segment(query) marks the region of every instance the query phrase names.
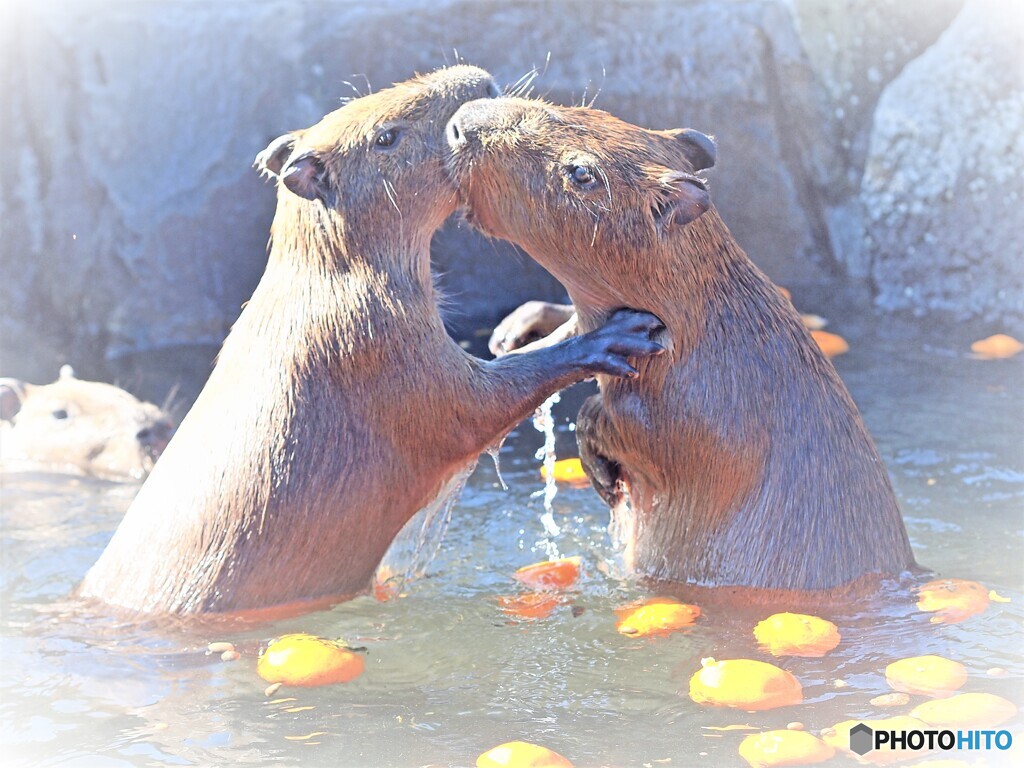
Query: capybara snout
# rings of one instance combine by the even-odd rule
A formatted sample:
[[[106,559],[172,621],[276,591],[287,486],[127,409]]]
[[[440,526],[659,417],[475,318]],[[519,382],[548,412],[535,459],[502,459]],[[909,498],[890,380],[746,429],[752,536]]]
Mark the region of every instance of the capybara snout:
[[[449,171],[461,191],[463,202],[474,199],[469,214],[477,227],[494,236],[507,237],[511,235],[529,250],[540,252],[570,242],[590,245],[619,243],[620,250],[641,251],[704,214],[711,206],[707,181],[697,174],[715,164],[716,152],[712,138],[692,129],[662,131],[627,129],[614,117],[594,110],[554,108],[544,102],[515,98],[467,102],[452,117],[446,133],[450,152]],[[560,222],[558,229],[547,225],[552,218]],[[547,169],[543,175],[536,172],[538,166]],[[468,180],[472,168],[472,189]],[[613,220],[622,224],[607,226]]]

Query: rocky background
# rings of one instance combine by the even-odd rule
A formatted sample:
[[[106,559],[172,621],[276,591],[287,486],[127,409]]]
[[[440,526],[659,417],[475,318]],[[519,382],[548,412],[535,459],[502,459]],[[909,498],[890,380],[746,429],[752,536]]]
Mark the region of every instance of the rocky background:
[[[485,67],[506,84],[537,67],[536,92],[563,103],[587,101],[650,128],[691,126],[717,135],[721,160],[711,176],[717,205],[752,259],[796,296],[821,296],[852,283],[870,292],[878,309],[971,321],[1014,333],[1024,330],[1024,4],[1011,0],[778,0],[662,2],[546,2],[459,0],[349,2],[44,0],[4,3],[0,20],[0,147],[0,325],[3,374],[45,378],[38,361],[51,358],[83,365],[181,345],[219,344],[261,275],[275,192],[249,166],[256,153],[283,131],[312,124],[346,96],[460,59]],[[559,299],[564,293],[549,275],[506,244],[486,241],[452,221],[434,240],[435,265],[451,298],[452,332],[472,335],[527,298]]]

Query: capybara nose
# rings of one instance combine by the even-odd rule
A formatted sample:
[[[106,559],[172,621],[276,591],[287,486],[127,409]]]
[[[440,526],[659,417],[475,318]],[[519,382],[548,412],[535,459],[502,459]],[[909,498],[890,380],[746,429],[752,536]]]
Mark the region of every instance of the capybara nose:
[[[480,134],[494,124],[494,118],[497,113],[494,106],[501,102],[491,99],[478,99],[464,104],[459,108],[448,123],[446,132],[449,145],[454,152],[479,143]]]
[[[143,445],[155,447],[161,450],[168,442],[174,431],[174,426],[168,419],[161,419],[146,424],[139,429],[134,437]]]
[[[458,150],[467,143],[467,139],[456,114],[449,122],[446,130],[449,147],[453,150]]]

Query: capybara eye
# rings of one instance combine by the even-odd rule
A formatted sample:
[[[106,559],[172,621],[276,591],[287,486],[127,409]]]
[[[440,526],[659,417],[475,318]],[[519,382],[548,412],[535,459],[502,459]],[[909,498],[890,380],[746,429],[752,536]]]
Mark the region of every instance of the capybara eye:
[[[592,169],[589,166],[575,165],[570,168],[570,176],[573,182],[578,186],[582,188],[591,188],[596,185],[597,179]]]
[[[393,147],[396,143],[398,139],[398,130],[391,128],[382,131],[378,134],[374,142],[375,148],[386,149]]]
[[[57,409],[52,412],[53,419],[61,420],[66,420],[69,416],[68,411],[64,409]]]

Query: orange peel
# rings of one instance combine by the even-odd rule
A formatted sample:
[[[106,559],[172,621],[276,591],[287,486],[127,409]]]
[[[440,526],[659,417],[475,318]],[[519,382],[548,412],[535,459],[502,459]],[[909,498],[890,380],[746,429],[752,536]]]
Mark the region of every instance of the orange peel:
[[[925,655],[902,659],[888,665],[885,670],[886,681],[893,689],[904,693],[938,697],[948,696],[963,686],[967,679],[967,672],[963,664],[937,655]]]
[[[934,580],[923,585],[918,590],[917,607],[923,611],[936,613],[931,619],[931,623],[959,623],[972,616],[982,612],[989,606],[990,598],[987,590],[978,582],[961,579],[952,578]]]
[[[519,741],[511,741],[495,747],[480,755],[476,761],[477,768],[573,768],[573,764],[565,757],[545,747],[527,742]]]
[[[751,711],[761,711],[800,703],[802,699],[802,686],[792,674],[769,663],[748,659],[736,659],[719,661],[710,658],[702,660],[702,668],[691,677],[689,685],[689,694],[692,700],[699,704],[730,707]]]
[[[289,634],[272,641],[260,655],[257,664],[257,672],[265,681],[292,686],[309,687],[348,682],[363,674],[365,663],[363,657],[341,642],[306,634]]]
[[[550,561],[544,561],[528,565],[518,569],[512,576],[518,581],[534,589],[543,590],[556,590],[565,589],[572,586],[579,579],[581,558],[577,556]]]
[[[810,615],[784,612],[775,614],[757,624],[754,629],[754,636],[763,649],[776,656],[822,657],[835,648],[841,640],[841,636],[835,624],[822,618]]]
[[[1006,722],[1017,714],[1017,706],[1005,698],[989,693],[964,693],[942,699],[936,699],[920,704],[912,710],[911,716],[935,727],[968,729],[981,728],[993,728]]]
[[[775,766],[809,765],[823,762],[833,757],[835,753],[834,748],[815,736],[805,731],[789,730],[774,730],[744,737],[739,747],[739,755],[754,768],[769,768]]]
[[[590,487],[590,481],[583,468],[581,460],[577,458],[569,458],[554,462],[552,476],[556,482],[568,484],[577,487]],[[541,465],[540,474],[543,479],[547,479],[547,468]]]
[[[699,606],[684,603],[670,598],[654,598],[615,610],[619,620],[616,625],[617,632],[631,637],[664,636],[681,629],[693,626],[701,613]]]

